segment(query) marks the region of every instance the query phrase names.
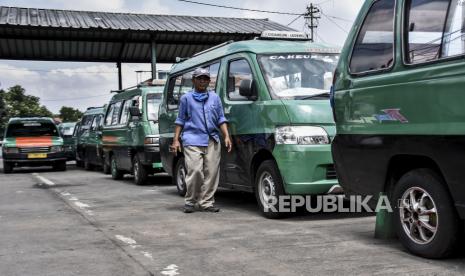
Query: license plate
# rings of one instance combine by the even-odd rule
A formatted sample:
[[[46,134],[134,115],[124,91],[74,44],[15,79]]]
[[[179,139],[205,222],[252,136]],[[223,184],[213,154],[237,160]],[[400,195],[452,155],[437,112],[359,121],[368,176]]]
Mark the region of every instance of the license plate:
[[[29,159],[36,158],[47,158],[47,154],[45,153],[29,153],[28,156]]]

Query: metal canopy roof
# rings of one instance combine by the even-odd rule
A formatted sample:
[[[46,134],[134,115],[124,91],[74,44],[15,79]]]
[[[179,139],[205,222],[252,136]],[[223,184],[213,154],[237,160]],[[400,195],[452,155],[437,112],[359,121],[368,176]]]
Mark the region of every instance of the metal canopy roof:
[[[156,53],[156,62],[167,63],[173,63],[176,57],[189,57],[195,53],[231,39],[236,41],[250,39],[257,36],[264,30],[294,31],[293,29],[265,19],[182,16],[94,12],[8,7],[0,6],[0,59],[70,61],[117,62],[154,62],[152,58],[152,52]]]

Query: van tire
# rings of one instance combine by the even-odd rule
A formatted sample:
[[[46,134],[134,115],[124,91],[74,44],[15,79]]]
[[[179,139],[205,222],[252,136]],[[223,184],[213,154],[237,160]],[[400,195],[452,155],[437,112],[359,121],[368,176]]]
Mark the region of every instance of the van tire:
[[[173,183],[177,188],[178,195],[184,197],[186,193],[186,184],[185,179],[187,175],[187,170],[185,165],[185,161],[184,157],[180,157],[182,158],[179,158],[175,166],[172,179]]]
[[[84,169],[88,171],[93,171],[94,169],[94,165],[90,163],[86,156],[84,158]]]
[[[115,158],[113,154],[110,159],[111,173],[112,179],[117,180],[122,180],[124,175],[122,171],[118,169],[117,164],[116,158]]]
[[[107,158],[104,157],[102,163],[102,170],[104,174],[111,174],[111,167],[108,161],[107,162]]]
[[[141,163],[139,158],[136,153],[136,155],[133,159],[133,170],[134,180],[136,185],[145,185],[147,181],[148,177],[148,172],[144,165]]]
[[[9,174],[13,172],[14,165],[12,165],[14,164],[9,162],[3,161],[3,171],[5,174]]]
[[[269,204],[270,196],[274,196],[277,203],[279,196],[284,196],[283,181],[276,163],[274,160],[266,160],[260,164],[255,177],[255,184],[254,191],[258,205],[260,211],[264,217],[271,219],[276,219],[284,217],[288,213],[280,212],[276,203],[274,206]],[[268,199],[268,203],[264,202]]]
[[[53,169],[57,171],[66,171],[67,167],[66,166],[66,161],[59,161],[53,164]]]
[[[429,169],[417,169],[404,174],[396,184],[394,188],[393,197],[395,203],[399,202],[394,209],[395,226],[396,232],[401,242],[411,253],[427,258],[435,259],[448,257],[453,254],[459,243],[459,235],[460,221],[453,205],[453,201],[445,187],[446,187],[444,180],[433,171]],[[429,226],[435,226],[435,233],[429,230],[425,227],[421,227],[421,223],[425,221],[427,216]],[[422,216],[422,221],[419,217],[421,214],[421,206],[426,210],[435,210],[434,213]],[[417,208],[413,209],[414,204],[410,204],[410,192],[412,192]],[[402,205],[403,199],[407,199],[406,203]]]

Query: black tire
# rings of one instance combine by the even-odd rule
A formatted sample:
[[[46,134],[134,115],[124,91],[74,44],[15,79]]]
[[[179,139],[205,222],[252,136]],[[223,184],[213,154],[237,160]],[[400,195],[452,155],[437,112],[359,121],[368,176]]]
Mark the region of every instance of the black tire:
[[[283,181],[276,163],[274,160],[266,160],[260,164],[255,177],[255,184],[254,191],[258,204],[259,209],[263,216],[270,219],[276,219],[284,217],[289,213],[279,212],[278,204],[272,205],[272,202],[278,202],[279,196],[284,196]]]
[[[13,172],[14,165],[13,164],[9,162],[3,161],[3,171],[5,174],[9,174]]]
[[[184,157],[181,157],[177,162],[174,169],[172,181],[175,186],[177,187],[177,191],[180,196],[184,197],[186,193],[186,185],[185,178],[187,174],[186,166],[185,165],[185,161]]]
[[[145,185],[147,181],[148,177],[148,172],[144,165],[141,163],[139,158],[136,153],[136,155],[133,159],[133,170],[134,180],[136,185]]]
[[[90,162],[88,159],[87,155],[84,155],[84,169],[88,171],[93,171],[94,169],[94,165],[91,163]]]
[[[393,198],[396,205],[394,209],[395,227],[398,236],[401,242],[411,253],[427,258],[444,258],[453,254],[458,244],[460,222],[453,204],[453,201],[445,187],[446,187],[444,180],[433,171],[429,169],[417,169],[409,172],[402,176],[394,187]],[[411,200],[411,191],[416,204],[410,206]]]
[[[102,170],[104,174],[111,174],[111,167],[107,159],[107,158],[104,157],[102,163]]]
[[[123,179],[124,173],[120,170],[117,168],[117,164],[116,159],[113,154],[110,159],[111,175],[114,180],[119,180]]]
[[[83,162],[79,160],[80,161],[76,160],[76,167],[78,167],[82,168],[83,166]]]
[[[66,161],[58,161],[60,162],[56,162],[53,166],[53,169],[57,171],[66,171],[67,167],[66,165]]]

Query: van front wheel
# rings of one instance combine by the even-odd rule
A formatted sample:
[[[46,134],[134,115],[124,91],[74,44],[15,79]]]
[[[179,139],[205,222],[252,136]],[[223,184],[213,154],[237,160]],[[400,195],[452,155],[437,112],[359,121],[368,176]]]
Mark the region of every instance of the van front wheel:
[[[186,193],[186,180],[187,172],[185,164],[185,160],[182,156],[177,162],[175,168],[173,176],[173,184],[176,185],[178,193],[180,196],[184,197]]]
[[[417,169],[404,174],[397,183],[394,189],[393,197],[398,204],[395,209],[395,225],[397,234],[402,244],[412,253],[427,258],[443,258],[452,254],[456,248],[459,234],[459,220],[453,205],[453,201],[445,188],[445,184],[441,177],[433,171],[429,169]]]
[[[14,167],[12,163],[4,161],[3,162],[3,172],[6,174],[12,173],[13,169],[13,167]]]
[[[286,213],[279,212],[279,208],[278,204],[280,196],[284,195],[283,182],[277,166],[274,160],[265,160],[259,167],[256,174],[255,181],[255,194],[258,204],[260,210],[263,216],[267,217],[265,218],[275,219],[283,217]]]
[[[124,173],[117,168],[117,164],[115,156],[111,156],[110,167],[111,165],[111,175],[114,180],[121,180],[123,177]]]
[[[148,177],[148,173],[146,169],[141,163],[139,157],[136,155],[133,160],[133,171],[135,183],[137,185],[144,185],[146,182]]]

